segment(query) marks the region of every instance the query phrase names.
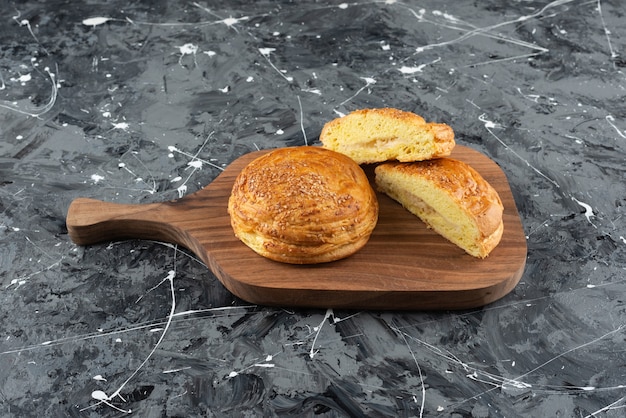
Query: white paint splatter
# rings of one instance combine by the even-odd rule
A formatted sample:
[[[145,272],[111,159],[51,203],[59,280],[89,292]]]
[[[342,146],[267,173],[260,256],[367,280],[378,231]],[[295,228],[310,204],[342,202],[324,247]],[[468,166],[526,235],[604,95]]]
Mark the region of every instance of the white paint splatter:
[[[113,123],[113,129],[118,129],[126,131],[129,129],[129,124],[126,122],[121,122],[117,123]]]
[[[89,26],[94,26],[94,27],[105,23],[114,19],[106,17],[94,17],[92,18],[88,18],[83,20],[81,24]]]
[[[56,81],[56,74],[50,71],[49,67],[45,67],[44,70],[48,75],[51,82],[52,90],[49,102],[38,108],[33,111],[20,109],[17,105],[13,104],[8,104],[0,103],[0,108],[4,108],[26,115],[33,117],[39,117],[51,110],[55,103],[57,98],[58,92],[59,87],[60,89],[60,82]]]
[[[165,278],[162,279],[157,285],[150,289],[151,291],[165,282],[169,282],[171,301],[170,311],[165,325],[162,329],[163,331],[155,345],[147,356],[142,362],[120,386],[115,391],[112,395],[108,395],[103,391],[99,390],[93,391],[91,395],[93,399],[99,401],[97,403],[81,409],[80,412],[99,406],[97,405],[104,404],[120,412],[129,414],[132,413],[132,409],[125,410],[113,405],[110,401],[115,398],[118,397],[124,401],[125,400],[120,394],[125,387],[139,372],[148,362],[154,354],[162,342],[171,324],[176,308],[176,304],[174,284],[174,279],[176,276],[176,270],[170,270]]]
[[[372,85],[376,83],[375,79],[371,77],[360,77],[360,79],[364,80],[366,83],[366,85],[362,87],[358,90],[352,96],[340,103],[340,105],[343,105],[347,103],[353,99],[357,96],[363,91]]]
[[[20,287],[26,283],[26,280],[14,279],[10,282],[10,284],[7,288],[14,285],[18,285],[14,288],[16,289]]]
[[[321,97],[322,93],[321,90],[317,88],[305,88],[301,90],[304,92],[320,95]]]
[[[32,80],[32,76],[29,72],[28,74],[21,75],[17,78],[11,78],[10,80],[14,82],[18,82],[23,85],[25,85],[27,82]]]
[[[316,333],[312,343],[311,348],[309,352],[309,356],[312,360],[319,352],[319,350],[316,350],[315,347],[316,342],[320,334],[322,328],[324,324],[333,314],[333,310],[331,309],[327,309],[324,317],[318,326],[314,327],[313,329]]]
[[[204,142],[195,155],[185,152],[172,145],[168,146],[168,150],[171,152],[168,155],[169,158],[174,158],[174,152],[188,157],[191,159],[187,164],[187,166],[193,169],[182,185],[176,188],[180,199],[187,191],[187,183],[195,172],[197,170],[202,168],[204,164],[211,166],[220,170],[224,169],[218,165],[206,160],[198,158],[198,155],[210,139],[214,132],[211,132],[207,137]],[[175,181],[180,181],[181,179],[177,177]]]
[[[591,220],[591,217],[595,217],[596,216],[591,206],[586,203],[580,201],[574,197],[572,195],[571,199],[577,203],[585,209],[585,213],[584,214],[587,219],[587,221],[591,224],[595,226]]]
[[[188,43],[178,47],[181,54],[184,55],[196,54],[198,50],[198,46],[191,43]]]
[[[287,71],[281,70],[280,70],[274,65],[270,59],[270,57],[271,53],[275,51],[277,49],[269,47],[265,47],[267,48],[258,48],[258,50],[266,59],[270,66],[278,73],[287,81],[290,83],[293,81],[293,77],[283,75]]]
[[[189,366],[185,367],[179,368],[177,369],[173,369],[165,370],[161,373],[165,374],[168,374],[177,372],[189,369],[191,369],[191,367]]]
[[[233,26],[240,22],[248,20],[249,18],[248,16],[244,16],[239,18],[233,18],[232,16],[228,16],[230,17],[223,19],[217,23],[222,23],[226,25],[228,27],[235,30],[237,32],[239,31]]]
[[[244,371],[254,367],[265,368],[273,368],[277,366],[273,363],[270,362],[274,359],[274,355],[268,354],[265,358],[264,362],[257,362],[238,371],[232,371],[228,374],[228,378],[232,378],[237,376]]]
[[[196,55],[198,51],[199,47],[197,45],[190,43],[188,43],[178,47],[179,51],[181,55],[179,58],[179,66],[183,66],[182,62],[183,58],[187,55],[189,55],[193,56],[194,63],[197,68],[197,66]]]
[[[105,392],[98,390],[94,391],[93,391],[91,395],[93,399],[100,400],[109,400],[108,394],[107,396]]]
[[[432,13],[433,15],[442,17],[447,20],[454,22],[458,22],[458,19],[452,15],[448,14],[449,13],[442,12],[438,10],[433,10]]]
[[[255,367],[268,368],[274,368],[275,366],[275,364],[265,363],[255,363],[254,365]]]
[[[300,125],[304,140],[305,145],[308,145],[308,141],[306,133],[304,126],[304,114],[302,105],[301,100],[299,96],[297,96],[298,104],[299,104],[300,116]]]
[[[259,48],[258,50],[264,57],[268,58],[272,52],[273,52],[277,49],[273,48]]]
[[[499,126],[495,123],[489,120],[487,120],[485,114],[481,114],[478,119],[482,122],[484,123],[485,128],[489,129],[493,129]]]
[[[201,169],[203,164],[201,160],[196,159],[187,163],[188,166],[197,169]]]
[[[506,150],[510,152],[522,161],[529,167],[538,174],[554,185],[555,187],[560,188],[560,185],[554,180],[546,175],[538,169],[532,165],[531,165],[529,161],[525,159],[515,151],[498,136],[493,132],[493,129],[501,127],[501,126],[487,119],[484,113],[477,118],[482,122],[483,122],[485,127],[488,131]]]
[[[422,72],[422,69],[428,64],[423,64],[416,67],[413,67],[403,66],[397,70],[404,74],[413,74],[418,72]]]
[[[100,401],[95,405],[97,405],[102,403],[107,405],[112,408],[120,412],[127,413],[129,414],[133,412],[132,411],[131,409],[125,410],[118,407],[109,402],[114,398],[109,396],[105,393],[106,392],[99,390],[95,390],[97,391],[93,391],[91,395],[93,399]],[[83,408],[81,412],[85,410],[87,408]]]
[[[615,118],[611,115],[607,115],[605,118],[609,124],[610,125],[615,129],[619,136],[623,137],[621,138],[626,138],[626,131],[621,131],[615,124]]]
[[[607,41],[608,46],[611,54],[611,58],[615,59],[620,55],[614,50],[611,39],[611,32],[607,26],[605,21],[603,12],[602,11],[601,0],[597,0],[597,8],[604,31]]]
[[[91,180],[96,184],[102,180],[104,180],[105,177],[97,174],[93,174],[91,177]]]
[[[239,20],[239,19],[231,17],[225,19],[223,19],[222,22],[223,23],[228,26],[230,27],[237,23]]]
[[[13,16],[13,20],[17,22],[20,26],[26,26],[29,32],[32,37],[40,46],[46,54],[46,55],[50,55],[48,51],[46,49],[41,43],[35,34],[28,19],[23,19],[19,21],[18,20],[21,14],[18,10],[18,14],[17,16]]]

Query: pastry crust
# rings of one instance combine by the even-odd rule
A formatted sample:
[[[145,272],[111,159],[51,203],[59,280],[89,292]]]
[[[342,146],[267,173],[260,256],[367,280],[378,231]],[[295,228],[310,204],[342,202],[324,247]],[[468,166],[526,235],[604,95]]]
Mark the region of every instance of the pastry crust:
[[[380,162],[397,160],[402,162],[419,161],[440,157],[449,156],[455,145],[454,133],[451,127],[445,124],[427,122],[420,116],[416,114],[391,108],[381,108],[379,109],[363,109],[352,112],[345,116],[330,121],[324,125],[320,135],[320,140],[324,147],[347,155],[359,164]]]
[[[417,216],[435,231],[473,256],[480,258],[486,257],[499,243],[503,233],[503,206],[497,191],[476,171],[466,163],[450,158],[442,158],[433,160],[411,163],[384,163],[375,168],[375,181],[378,189],[400,203],[408,210]]]
[[[349,256],[365,245],[378,220],[378,204],[376,196],[363,170],[351,159],[341,154],[318,147],[303,146],[277,149],[256,159],[243,169],[236,179],[229,199],[228,210],[235,235],[255,252],[272,260],[295,264],[307,264],[328,262]]]

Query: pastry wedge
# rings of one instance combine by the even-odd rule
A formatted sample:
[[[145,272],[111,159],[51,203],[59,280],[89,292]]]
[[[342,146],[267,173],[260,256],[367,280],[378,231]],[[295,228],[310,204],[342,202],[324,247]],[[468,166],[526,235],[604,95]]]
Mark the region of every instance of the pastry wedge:
[[[397,201],[436,232],[474,257],[485,258],[500,242],[504,229],[503,220],[503,206],[497,191],[476,171],[466,163],[450,158],[442,158],[427,161],[408,163],[382,163],[375,168],[375,181],[377,189]]]

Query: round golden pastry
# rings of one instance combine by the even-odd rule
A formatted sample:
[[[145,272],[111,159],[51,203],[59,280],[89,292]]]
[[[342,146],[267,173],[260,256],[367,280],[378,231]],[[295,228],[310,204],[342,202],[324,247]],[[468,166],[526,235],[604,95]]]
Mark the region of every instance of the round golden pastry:
[[[277,149],[254,160],[242,170],[236,179],[228,203],[228,210],[235,235],[245,244],[261,256],[277,261],[295,264],[310,264],[334,261],[352,255],[366,244],[378,220],[378,201],[366,175],[359,165],[345,155],[319,147],[303,146]]]

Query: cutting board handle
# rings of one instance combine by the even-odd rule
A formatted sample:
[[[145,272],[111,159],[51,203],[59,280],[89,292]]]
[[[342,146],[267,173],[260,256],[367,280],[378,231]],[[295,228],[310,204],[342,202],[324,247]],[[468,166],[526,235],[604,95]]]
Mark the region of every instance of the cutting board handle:
[[[88,245],[100,242],[128,239],[143,239],[163,241],[174,243],[185,244],[187,240],[180,228],[166,222],[173,217],[175,208],[165,203],[156,203],[136,205],[105,202],[94,199],[84,198],[76,198],[71,204],[68,210],[66,221],[68,233],[73,242],[79,245]]]

